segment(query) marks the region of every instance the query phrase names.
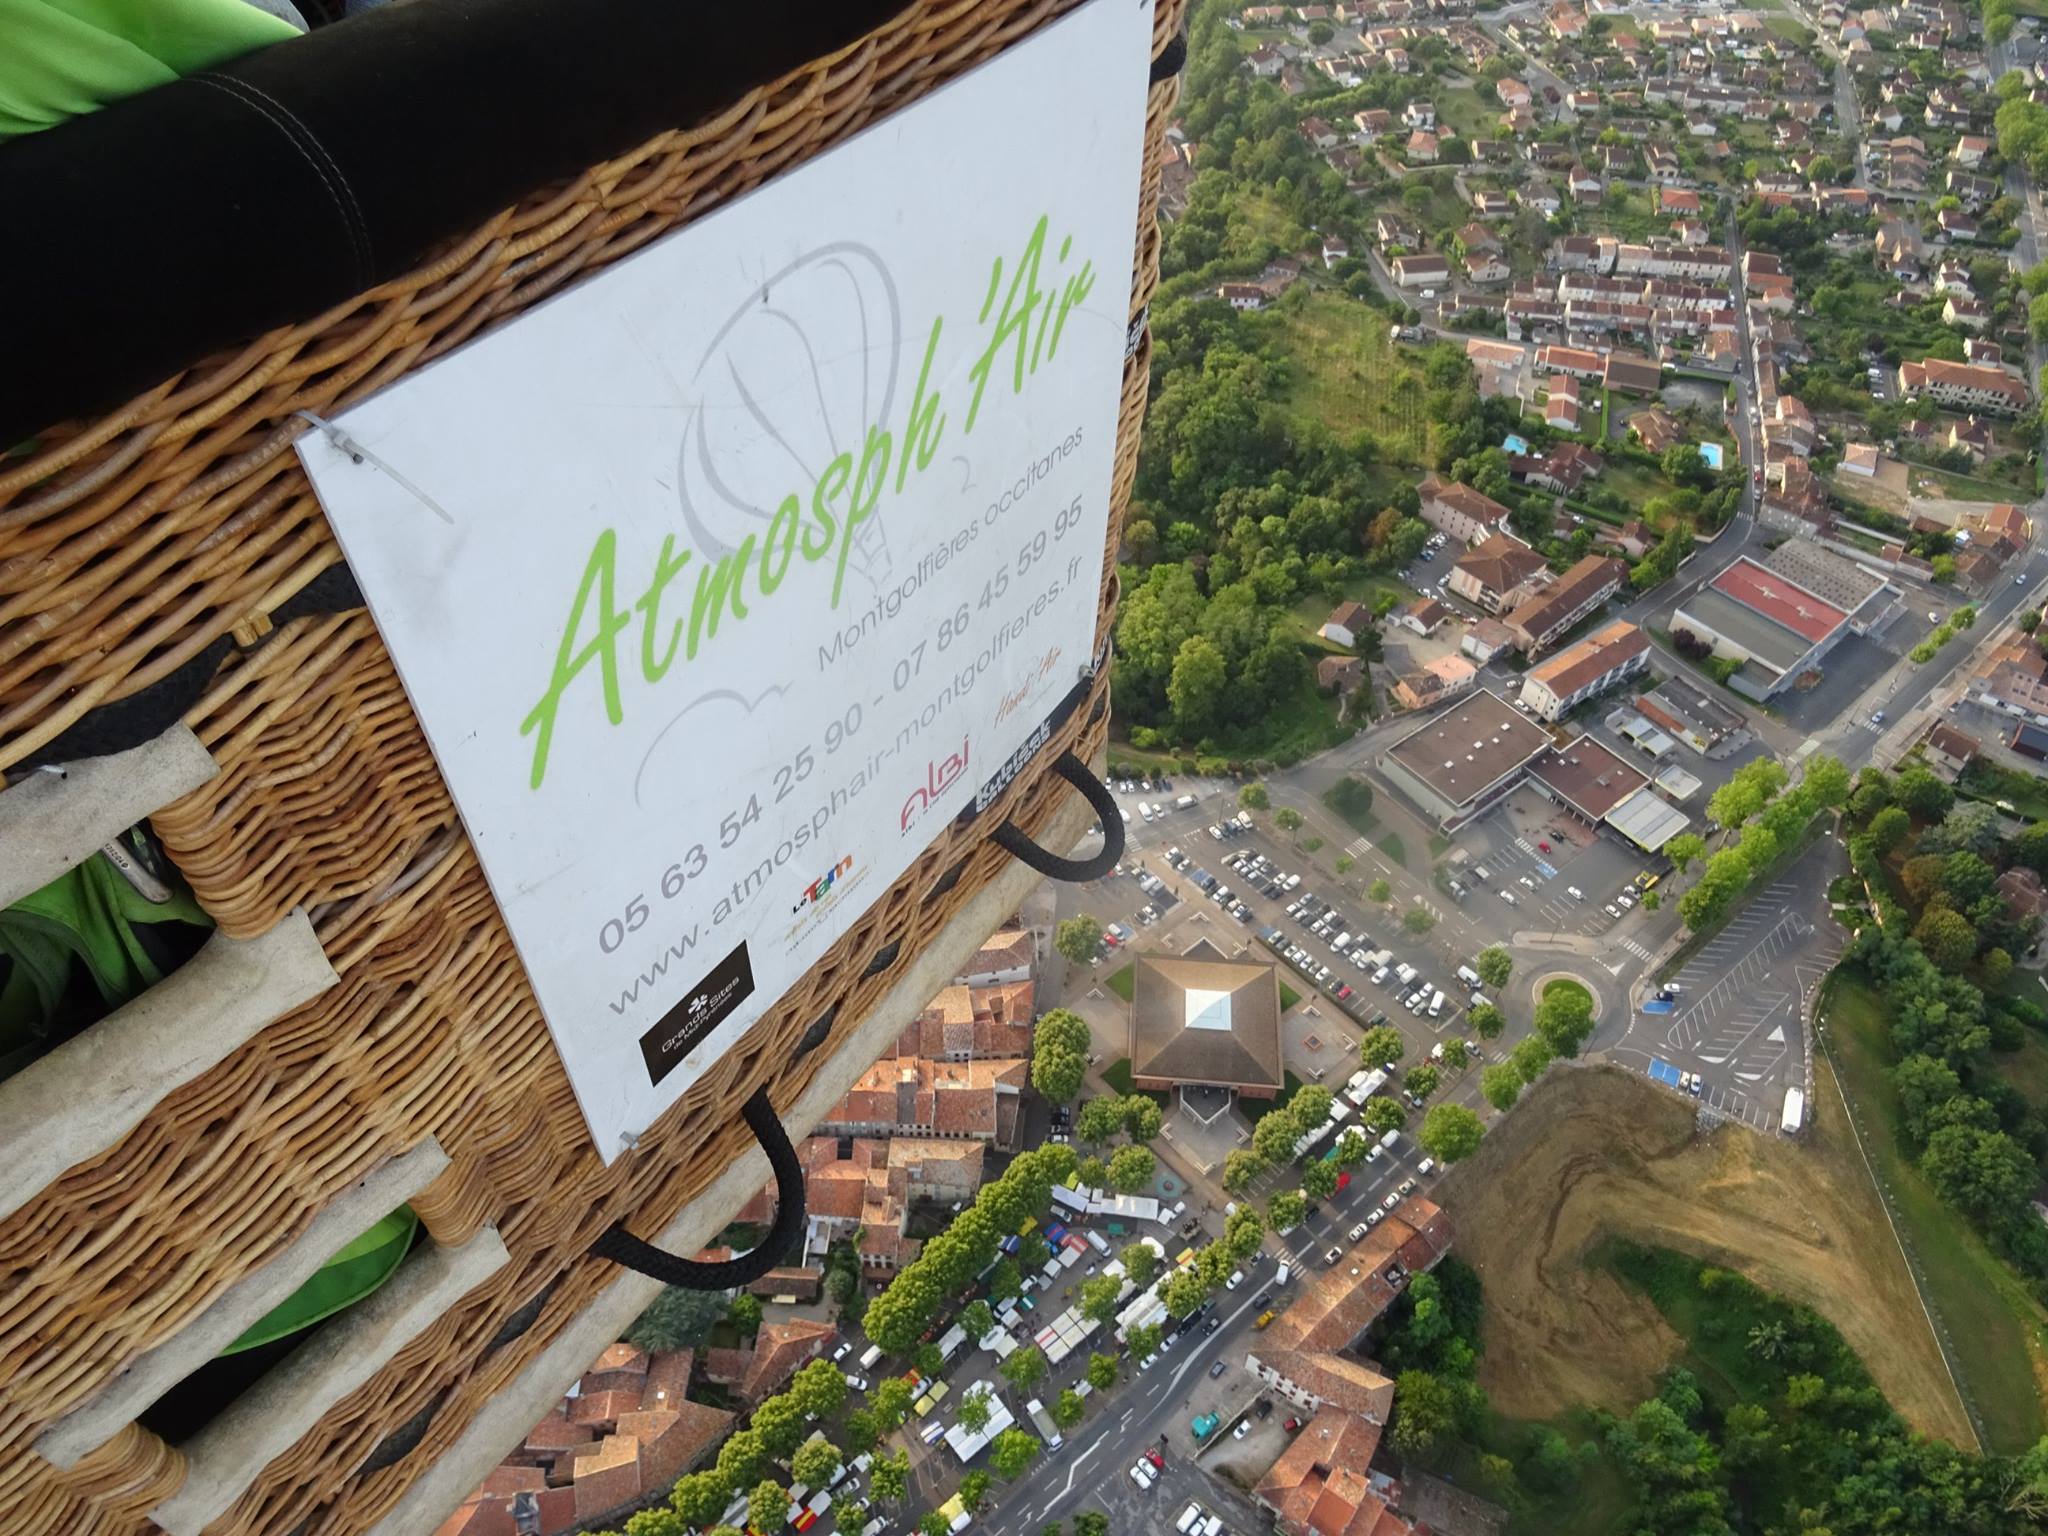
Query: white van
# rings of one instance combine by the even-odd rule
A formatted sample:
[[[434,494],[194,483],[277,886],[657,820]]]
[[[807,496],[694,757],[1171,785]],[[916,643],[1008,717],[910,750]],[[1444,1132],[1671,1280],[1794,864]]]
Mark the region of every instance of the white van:
[[[871,1371],[878,1361],[882,1358],[883,1352],[880,1346],[872,1345],[859,1356],[859,1365],[862,1371]]]
[[[1220,1536],[1224,1529],[1221,1517],[1212,1514],[1207,1517],[1199,1536]]]
[[[1179,796],[1175,803],[1176,809],[1183,811],[1191,809],[1196,805],[1196,797],[1190,794]]]
[[[1182,1513],[1176,1523],[1176,1530],[1184,1535],[1191,1532],[1202,1519],[1201,1506],[1197,1503],[1191,1502]]]
[[[1381,1138],[1378,1144],[1382,1150],[1391,1151],[1398,1142],[1399,1134],[1398,1129],[1390,1129]]]
[[[1413,966],[1404,962],[1395,966],[1395,975],[1404,986],[1414,981],[1418,973]]]
[[[1279,1267],[1274,1283],[1276,1288],[1285,1287],[1289,1282],[1291,1271],[1290,1265],[1283,1261]]]
[[[1433,1018],[1441,1016],[1445,1001],[1445,993],[1438,989],[1433,991],[1433,995],[1428,1006],[1428,1013]]]
[[[1468,1008],[1474,1009],[1484,1006],[1490,1006],[1490,999],[1482,992],[1476,990],[1469,995]]]
[[[1457,968],[1456,977],[1470,988],[1480,987],[1482,979],[1476,971],[1468,965],[1462,965]]]
[[[1575,886],[1566,886],[1567,893],[1572,899],[1583,902],[1585,898],[1583,891],[1579,888]]]
[[[1347,931],[1342,931],[1331,942],[1331,948],[1341,954],[1349,951],[1353,942],[1353,935]]]

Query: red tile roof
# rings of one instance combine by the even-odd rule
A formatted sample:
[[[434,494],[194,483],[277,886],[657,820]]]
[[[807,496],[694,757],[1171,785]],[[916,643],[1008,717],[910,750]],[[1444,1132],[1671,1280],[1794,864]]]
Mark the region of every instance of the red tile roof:
[[[1814,644],[1826,639],[1847,620],[1843,612],[1743,556],[1712,580],[1711,587]]]

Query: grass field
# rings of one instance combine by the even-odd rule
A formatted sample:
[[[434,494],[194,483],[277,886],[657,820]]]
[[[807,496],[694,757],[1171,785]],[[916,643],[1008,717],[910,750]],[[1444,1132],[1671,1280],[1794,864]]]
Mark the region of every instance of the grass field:
[[[1907,1240],[1920,1260],[1930,1302],[1948,1330],[1966,1386],[1985,1425],[1991,1451],[2013,1455],[2029,1446],[2045,1429],[2041,1384],[2048,1379],[2048,1315],[2028,1294],[2012,1271],[1992,1254],[1966,1221],[1945,1204],[1907,1159],[1898,1142],[1896,1098],[1889,1079],[1891,1056],[1880,995],[1858,976],[1843,970],[1831,978],[1822,1013],[1828,1054],[1856,1108],[1878,1176],[1891,1191]]]
[[[1459,137],[1498,137],[1502,108],[1489,87],[1487,96],[1482,97],[1480,87],[1468,86],[1438,89],[1434,101],[1441,121],[1449,126]]]
[[[1282,305],[1258,321],[1273,331],[1273,347],[1290,360],[1290,377],[1281,398],[1287,408],[1320,421],[1341,437],[1367,430],[1380,440],[1383,458],[1408,465],[1423,462],[1428,436],[1419,374],[1390,339],[1388,317],[1378,310],[1329,290],[1311,292],[1305,303]]]
[[[1765,27],[1775,35],[1801,45],[1809,43],[1813,35],[1810,30],[1791,16],[1781,13],[1764,17]]]
[[[1477,1154],[1453,1167],[1436,1194],[1457,1229],[1459,1252],[1484,1278],[1486,1305],[1480,1379],[1500,1414],[1547,1422],[1587,1407],[1626,1411],[1654,1391],[1657,1374],[1682,1357],[1687,1344],[1650,1299],[1595,1261],[1605,1245],[1617,1237],[1681,1252],[1740,1272],[1766,1289],[1814,1307],[1835,1325],[1900,1413],[1919,1430],[1968,1446],[1972,1438],[1877,1197],[1828,1080],[1817,1091],[1812,1139],[1800,1145],[1731,1125],[1700,1135],[1691,1104],[1618,1067],[1565,1066],[1553,1069],[1490,1131]]]
[[[1132,1000],[1134,989],[1134,964],[1127,964],[1104,979],[1103,986],[1127,1003]]]
[[[2031,485],[1955,473],[1909,462],[1907,468],[1913,488],[1918,494],[1943,496],[1950,499],[1998,503],[2031,500]]]

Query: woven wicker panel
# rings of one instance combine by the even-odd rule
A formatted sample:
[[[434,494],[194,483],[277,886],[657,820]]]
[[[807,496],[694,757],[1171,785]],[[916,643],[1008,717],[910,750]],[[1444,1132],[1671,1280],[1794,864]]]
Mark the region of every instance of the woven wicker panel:
[[[186,719],[223,766],[215,781],[152,819],[200,898],[228,934],[261,935],[296,907],[308,910],[340,983],[165,1100],[126,1139],[64,1176],[0,1227],[0,1498],[12,1531],[87,1536],[154,1529],[145,1514],[183,1481],[182,1455],[136,1425],[61,1474],[32,1451],[38,1433],[288,1245],[338,1192],[386,1159],[434,1135],[452,1166],[415,1204],[434,1240],[452,1245],[495,1225],[512,1258],[278,1459],[211,1529],[243,1536],[353,1532],[367,1527],[617,1272],[583,1252],[616,1219],[657,1231],[748,1146],[737,1107],[765,1080],[781,1105],[794,1101],[902,970],[1010,858],[986,839],[1003,818],[1036,829],[1072,791],[1048,774],[1024,780],[972,828],[945,830],[808,977],[648,1131],[642,1153],[602,1167],[485,880],[374,626],[362,612],[272,624],[270,613],[341,556],[293,452],[294,410],[334,411],[975,65],[1067,8],[1050,0],[965,0],[916,7],[860,43],[749,96],[714,122],[671,133],[497,216],[413,273],[169,380],[103,419],[52,428],[37,454],[0,477],[0,766],[19,761],[95,706],[149,687],[226,634],[253,648],[232,654]],[[1115,603],[1114,545],[1133,481],[1150,343],[1127,361],[1097,635],[1106,639]],[[1138,316],[1157,284],[1156,182],[1175,85],[1151,90],[1131,309]],[[1107,733],[1107,676],[1042,755],[1099,752]],[[425,1424],[415,1443],[365,1466],[400,1426]],[[1164,0],[1154,51],[1181,26],[1181,0]],[[821,1019],[831,1025],[808,1055],[799,1045]]]

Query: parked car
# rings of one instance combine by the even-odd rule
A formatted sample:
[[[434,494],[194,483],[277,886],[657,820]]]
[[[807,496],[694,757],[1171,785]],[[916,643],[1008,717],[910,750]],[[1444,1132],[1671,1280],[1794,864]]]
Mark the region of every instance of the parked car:
[[[1211,1379],[1217,1378],[1224,1374],[1227,1367],[1227,1362],[1219,1359],[1212,1364],[1208,1373]]]
[[[1239,1422],[1232,1432],[1233,1439],[1243,1439],[1249,1434],[1251,1427],[1251,1421],[1247,1419]]]
[[[1289,1416],[1283,1423],[1283,1431],[1290,1434],[1297,1432],[1301,1426],[1301,1421],[1296,1417]]]

